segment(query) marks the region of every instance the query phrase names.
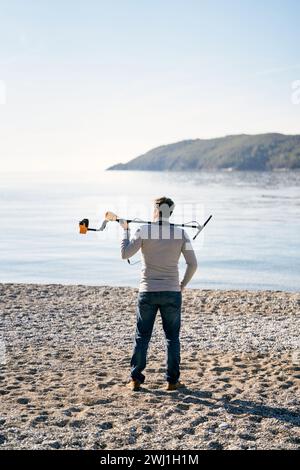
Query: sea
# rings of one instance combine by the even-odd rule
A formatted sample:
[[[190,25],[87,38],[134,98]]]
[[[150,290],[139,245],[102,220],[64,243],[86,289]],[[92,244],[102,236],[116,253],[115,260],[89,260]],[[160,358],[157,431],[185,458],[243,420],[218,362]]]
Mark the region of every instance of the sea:
[[[71,170],[59,172],[1,172],[0,177],[0,198],[1,218],[0,241],[0,282],[6,283],[75,284],[138,287],[141,265],[139,252],[134,256],[131,265],[120,258],[120,244],[122,230],[117,222],[109,222],[106,230],[79,234],[79,221],[88,217],[90,228],[99,228],[107,210],[115,212],[119,217],[151,221],[154,198],[162,196],[172,197],[176,205],[171,221],[175,223],[186,223],[195,220],[201,224],[212,214],[212,218],[197,238],[192,242],[198,261],[198,269],[188,287],[204,289],[234,289],[299,291],[300,283],[300,171],[264,172],[238,172],[234,171],[208,172],[172,172],[124,171],[75,172]],[[185,268],[185,259],[181,257],[179,267],[181,278]],[[139,225],[139,221],[131,224],[132,237]],[[187,227],[187,232],[192,240],[196,231]]]

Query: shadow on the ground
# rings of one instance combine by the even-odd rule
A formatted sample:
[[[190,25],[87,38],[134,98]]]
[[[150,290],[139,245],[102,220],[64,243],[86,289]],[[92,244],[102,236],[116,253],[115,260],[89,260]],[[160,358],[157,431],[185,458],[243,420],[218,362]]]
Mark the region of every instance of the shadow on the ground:
[[[187,388],[183,388],[173,392],[151,389],[144,387],[143,391],[158,397],[167,396],[173,400],[176,404],[186,405],[193,404],[207,407],[213,410],[222,407],[229,413],[236,415],[244,415],[242,414],[264,418],[273,418],[300,427],[300,413],[283,407],[274,407],[261,404],[250,400],[232,399],[225,396],[218,398],[213,398],[213,392],[197,390]]]

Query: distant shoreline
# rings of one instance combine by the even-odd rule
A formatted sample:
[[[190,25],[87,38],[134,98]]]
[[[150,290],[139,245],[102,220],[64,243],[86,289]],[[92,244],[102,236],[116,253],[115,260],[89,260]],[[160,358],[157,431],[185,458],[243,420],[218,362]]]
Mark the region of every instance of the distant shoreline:
[[[289,172],[300,172],[300,168],[293,168],[295,169],[287,168],[280,168],[256,170],[257,169],[248,169],[242,170],[233,168],[205,169],[197,169],[199,170],[191,169],[186,169],[176,170],[168,169],[169,170],[142,169],[122,168],[124,169],[108,167],[103,171],[127,171],[160,172],[168,172],[177,173],[184,172],[188,173],[189,172],[193,172],[197,171],[197,173],[223,173],[221,172],[228,173],[247,173],[245,172],[254,173],[268,173],[277,172],[275,173],[284,172],[282,173]]]
[[[165,171],[207,171],[211,170],[226,171],[283,171],[300,169],[300,135],[288,135],[276,133],[256,134],[258,135],[241,134],[209,139],[200,139],[186,140],[157,147],[125,163],[119,163],[111,166],[106,170],[142,170]]]

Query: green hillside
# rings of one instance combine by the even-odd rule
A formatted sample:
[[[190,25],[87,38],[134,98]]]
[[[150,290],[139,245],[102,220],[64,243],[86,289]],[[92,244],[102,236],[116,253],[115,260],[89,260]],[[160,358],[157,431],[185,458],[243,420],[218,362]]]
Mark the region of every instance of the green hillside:
[[[243,134],[211,139],[203,139],[187,140],[155,148],[135,158],[124,164],[120,163],[109,167],[108,170],[141,170],[164,171],[216,170],[220,169],[245,170],[254,170],[258,171],[282,169],[293,169],[300,168],[300,135],[288,135],[269,133],[270,134],[250,135]]]

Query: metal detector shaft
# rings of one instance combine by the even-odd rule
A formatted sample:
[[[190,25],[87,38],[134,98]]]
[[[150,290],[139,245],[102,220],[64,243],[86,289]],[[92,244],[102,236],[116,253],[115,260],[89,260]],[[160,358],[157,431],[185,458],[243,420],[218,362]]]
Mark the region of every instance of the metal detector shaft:
[[[207,224],[210,220],[212,217],[212,215],[210,215],[207,220],[206,220],[202,226],[197,222],[183,223],[181,224],[171,223],[168,225],[175,227],[183,227],[192,228],[199,229],[193,238],[194,241],[196,238]],[[133,219],[126,219],[116,218],[116,222],[125,221],[129,224],[130,223],[149,224],[149,225],[154,223],[150,221],[137,220]],[[161,225],[162,223],[163,222],[158,223]]]
[[[114,218],[112,219],[105,219],[102,224],[100,228],[97,229],[89,227],[89,223],[88,219],[84,219],[79,223],[80,227],[80,233],[85,233],[88,231],[103,231],[106,227],[109,221],[123,222],[139,224],[146,224],[150,225],[156,223],[156,222],[140,220],[141,219],[123,219],[118,217],[113,214]],[[212,215],[210,215],[203,225],[199,224],[197,221],[193,221],[186,223],[178,224],[180,223],[171,223],[168,225],[175,227],[183,227],[197,229],[197,232],[193,238],[194,241],[196,238],[203,229],[205,227],[212,217]],[[162,221],[159,221],[159,225],[162,225]]]
[[[156,223],[151,221],[135,220],[135,219],[130,220],[119,218],[116,219],[117,222],[124,221],[128,223],[133,223],[146,224],[150,224]],[[193,228],[198,228],[198,225],[182,224],[169,223],[170,226],[186,227]],[[159,222],[159,226],[163,224]]]

